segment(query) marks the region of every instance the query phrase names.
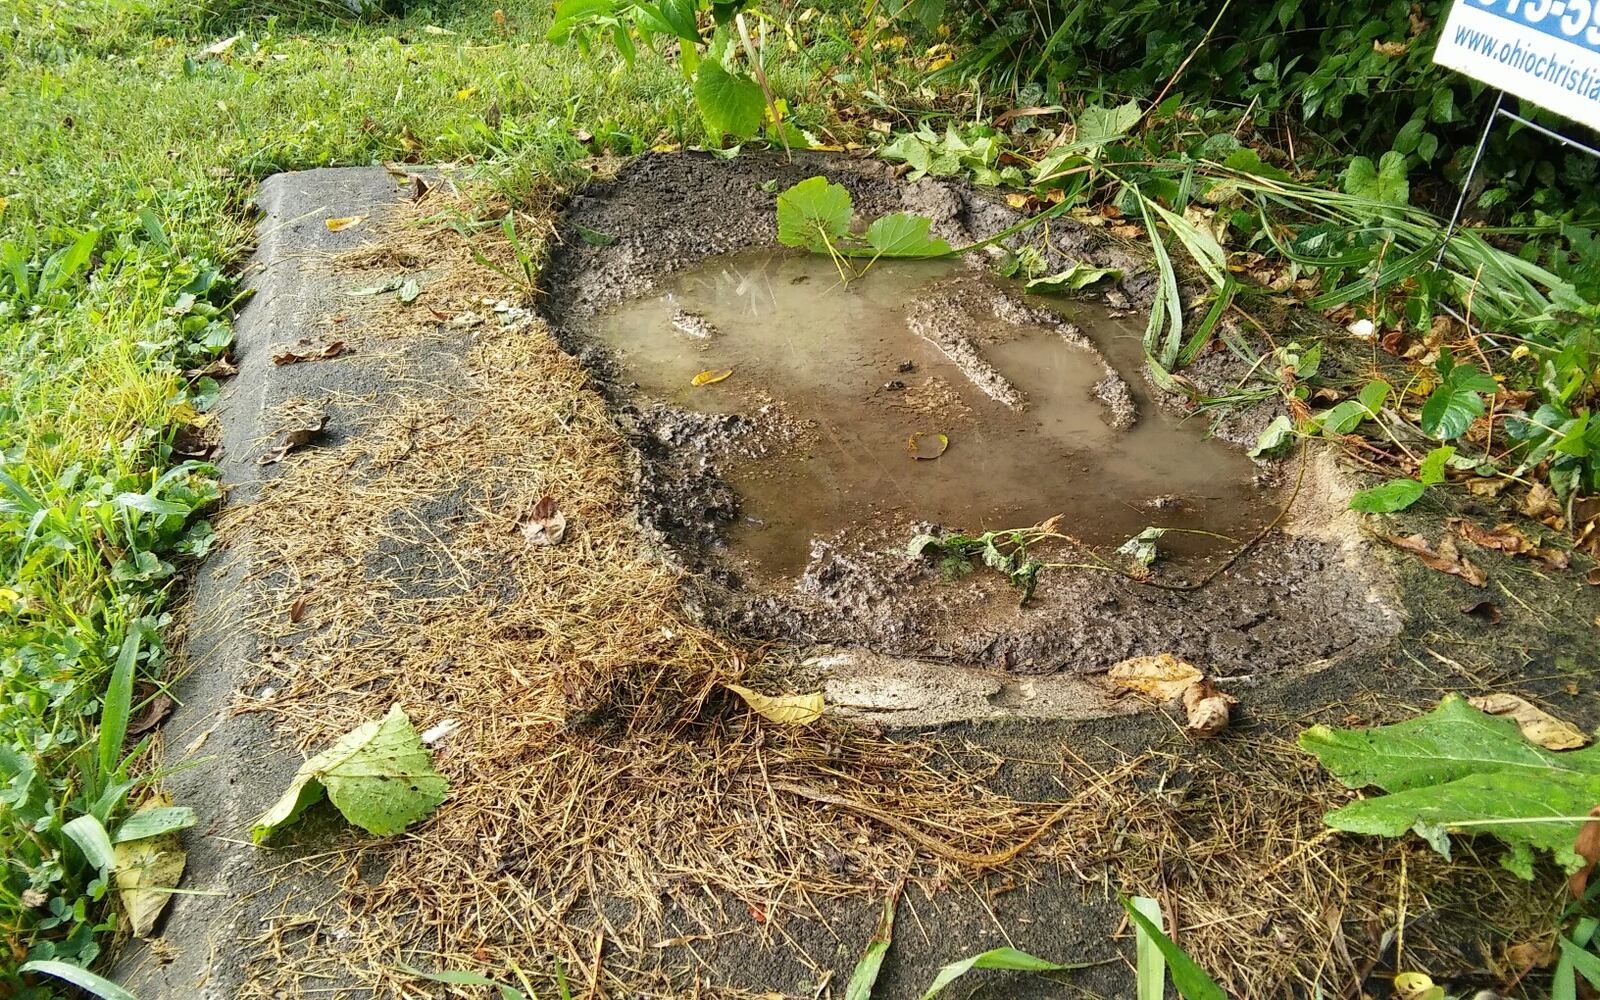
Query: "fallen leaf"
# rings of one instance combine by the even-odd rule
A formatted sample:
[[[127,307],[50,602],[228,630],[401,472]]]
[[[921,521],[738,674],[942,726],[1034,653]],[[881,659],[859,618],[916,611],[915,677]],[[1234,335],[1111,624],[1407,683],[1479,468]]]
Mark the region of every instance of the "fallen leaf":
[[[1451,517],[1446,522],[1455,529],[1465,538],[1482,547],[1514,554],[1531,553],[1538,548],[1537,543],[1528,538],[1513,525],[1506,523],[1499,524],[1492,532],[1466,519]]]
[[[1402,972],[1395,975],[1393,982],[1395,997],[1399,1000],[1446,1000],[1446,991],[1434,983],[1430,976],[1417,972]]]
[[[1535,483],[1530,489],[1521,506],[1521,513],[1538,520],[1547,517],[1561,517],[1562,509],[1553,490],[1543,483]]]
[[[113,880],[134,936],[141,939],[150,936],[155,924],[179,883],[186,864],[186,855],[175,832],[167,832],[159,835],[127,840],[113,845]],[[154,809],[170,809],[170,800],[156,795],[132,815],[150,815]]]
[[[272,364],[280,366],[310,361],[330,359],[343,354],[346,349],[346,342],[342,340],[335,340],[319,346],[309,338],[302,338],[295,345],[281,346],[271,355]]]
[[[1188,687],[1183,693],[1183,702],[1187,717],[1187,728],[1190,733],[1199,738],[1208,738],[1216,735],[1228,726],[1232,707],[1238,703],[1236,698],[1219,690],[1210,679],[1201,679]]]
[[[397,300],[404,304],[410,304],[417,299],[421,291],[421,284],[414,279],[407,279],[401,283],[397,293]]]
[[[171,697],[164,693],[158,693],[150,701],[138,718],[130,722],[126,733],[131,736],[136,736],[152,730],[169,714],[175,703]]]
[[[1373,43],[1373,51],[1390,58],[1397,58],[1406,54],[1409,49],[1409,44],[1404,42],[1380,42],[1375,39]]]
[[[1506,717],[1516,721],[1524,737],[1531,742],[1550,750],[1569,750],[1585,746],[1589,741],[1588,737],[1574,725],[1556,718],[1517,695],[1506,693],[1496,693],[1468,698],[1469,704],[1487,714]]]
[[[384,836],[400,832],[433,811],[443,801],[448,787],[445,778],[434,770],[430,753],[419,738],[404,711],[396,703],[384,718],[367,722],[339,739],[333,746],[302,764],[282,797],[255,821],[251,832],[252,840],[258,844],[283,827],[295,821],[307,807],[326,796],[348,821],[374,835]]]
[[[303,594],[296,598],[292,603],[288,611],[288,618],[291,623],[298,623],[303,619],[307,611],[309,596]]]
[[[407,174],[408,198],[414,202],[419,201],[425,196],[429,189],[429,185],[421,175],[414,173]]]
[[[1569,550],[1553,547],[1546,547],[1542,546],[1535,549],[1531,554],[1551,568],[1561,570],[1567,569],[1570,565],[1571,558]]]
[[[297,421],[281,433],[277,443],[272,451],[258,459],[258,463],[262,465],[274,464],[280,462],[292,451],[316,440],[323,432],[328,422],[327,414],[308,407],[299,412]]]
[[[808,725],[818,720],[823,715],[824,701],[822,693],[768,696],[737,684],[724,684],[725,688],[739,696],[753,711],[772,722],[783,724]]]
[[[1497,625],[1501,623],[1502,617],[1499,607],[1493,601],[1482,600],[1461,607],[1462,614],[1476,619],[1490,625]]]
[[[1426,566],[1440,572],[1456,576],[1475,587],[1486,587],[1487,577],[1482,569],[1459,555],[1452,540],[1447,536],[1440,541],[1438,552],[1430,547],[1423,535],[1414,534],[1409,536],[1384,535],[1384,540],[1397,547],[1412,553]]]
[[[1587,584],[1595,586],[1600,586],[1600,566],[1589,571],[1584,578]]]
[[[326,229],[330,232],[337,233],[352,228],[365,220],[366,216],[361,215],[346,217],[333,217],[325,220]]]
[[[721,370],[704,370],[695,375],[691,380],[691,384],[695,386],[701,386],[718,383],[727,379],[734,373],[730,368]]]
[[[949,439],[944,433],[923,433],[919,432],[911,435],[908,440],[908,450],[913,458],[921,460],[932,460],[938,458],[948,449]]]
[[[1588,879],[1600,858],[1600,819],[1592,819],[1582,824],[1574,843],[1574,852],[1584,859],[1584,864],[1569,877],[1569,890],[1575,900],[1582,900],[1587,886]],[[1588,812],[1590,817],[1600,817],[1600,806],[1596,806]]]
[[[211,44],[201,51],[201,56],[218,57],[226,55],[240,41],[241,35],[236,34]]]
[[[1511,485],[1512,481],[1508,479],[1494,478],[1473,477],[1466,480],[1466,487],[1470,493],[1476,496],[1490,498],[1497,497]]]
[[[1521,975],[1535,968],[1546,968],[1555,958],[1555,948],[1552,940],[1521,942],[1506,949],[1506,959]],[[1597,825],[1592,823],[1585,826]]]
[[[747,903],[747,911],[751,917],[756,923],[761,924],[767,923],[767,916],[764,908],[754,903]]]
[[[531,545],[548,546],[558,544],[563,540],[567,521],[552,496],[546,495],[537,502],[521,524],[521,530],[524,540]]]
[[[1108,670],[1107,678],[1117,686],[1162,701],[1167,701],[1179,697],[1203,677],[1201,670],[1169,653],[1162,653],[1156,655],[1130,658],[1117,663]]]

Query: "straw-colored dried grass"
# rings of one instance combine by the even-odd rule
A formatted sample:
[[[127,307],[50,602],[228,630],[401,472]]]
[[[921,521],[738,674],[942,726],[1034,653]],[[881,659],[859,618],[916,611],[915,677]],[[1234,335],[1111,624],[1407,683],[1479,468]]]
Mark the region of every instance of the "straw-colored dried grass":
[[[452,791],[438,813],[405,835],[377,845],[354,836],[304,862],[344,887],[334,901],[292,901],[261,937],[249,997],[313,997],[350,983],[382,996],[440,996],[399,971],[400,964],[506,973],[513,963],[545,981],[558,957],[583,996],[713,996],[701,948],[734,925],[781,942],[789,915],[825,918],[830,898],[883,893],[910,877],[943,884],[1001,865],[1024,878],[1031,864],[1054,863],[1111,892],[1146,891],[1161,899],[1188,948],[1241,996],[1272,996],[1296,982],[1350,985],[1376,945],[1344,938],[1341,925],[1392,925],[1397,849],[1325,838],[1319,819],[1328,784],[1284,743],[1240,755],[1229,767],[1149,753],[1084,762],[1063,750],[1063,802],[1018,802],[985,787],[1000,762],[934,742],[904,743],[829,724],[794,730],[759,721],[720,685],[745,675],[747,655],[679,610],[677,578],[651,557],[632,515],[630,454],[584,370],[531,318],[451,333],[424,309],[379,301],[351,336],[360,354],[415,352],[472,339],[460,360],[384,399],[339,401],[361,430],[337,446],[298,452],[256,502],[229,513],[223,530],[254,568],[253,626],[264,636],[263,656],[238,710],[268,712],[309,753],[398,701],[421,729],[449,717],[462,725],[436,752]],[[517,293],[442,227],[388,226],[362,262],[426,261],[429,295],[420,305],[451,313]],[[517,522],[547,493],[569,519],[565,544],[529,548]],[[510,251],[494,232],[474,238],[479,251],[509,265]]]

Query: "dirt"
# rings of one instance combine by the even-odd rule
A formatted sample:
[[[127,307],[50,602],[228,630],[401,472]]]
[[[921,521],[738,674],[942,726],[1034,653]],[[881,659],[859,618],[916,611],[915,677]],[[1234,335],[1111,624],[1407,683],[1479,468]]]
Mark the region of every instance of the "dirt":
[[[1171,651],[1225,677],[1290,669],[1379,645],[1400,629],[1384,577],[1334,536],[1305,531],[1297,509],[1203,589],[1165,590],[1127,579],[1117,545],[1149,525],[1177,530],[1161,538],[1155,581],[1172,584],[1195,580],[1220,567],[1295,499],[1293,463],[1252,463],[1241,449],[1275,413],[1270,405],[1225,420],[1226,441],[1143,377],[1140,306],[1149,303],[1148,264],[1088,228],[1057,222],[1037,248],[1052,269],[1077,259],[1125,273],[1098,301],[1033,297],[990,273],[986,252],[955,262],[882,263],[845,285],[828,259],[774,249],[776,191],[819,172],[852,191],[859,222],[893,210],[930,215],[936,232],[957,244],[991,237],[1021,217],[988,193],[932,178],[902,185],[886,165],[836,157],[740,158],[731,162],[687,155],[642,157],[572,200],[545,275],[544,314],[563,345],[591,367],[638,452],[639,518],[669,562],[695,571],[687,597],[707,622],[749,639],[861,646],[873,652],[1031,674],[1100,672],[1125,657]],[[1027,607],[1003,576],[980,569],[955,579],[938,561],[905,555],[914,534],[1023,528],[1056,515],[1069,538],[1029,553],[1049,563],[1103,568],[1048,568]],[[1239,363],[1211,354],[1195,375],[1215,385],[1240,374]],[[906,442],[944,434],[950,445],[935,461],[917,460]],[[615,238],[603,247],[578,237],[579,226]],[[694,386],[695,373],[733,371],[724,381]]]

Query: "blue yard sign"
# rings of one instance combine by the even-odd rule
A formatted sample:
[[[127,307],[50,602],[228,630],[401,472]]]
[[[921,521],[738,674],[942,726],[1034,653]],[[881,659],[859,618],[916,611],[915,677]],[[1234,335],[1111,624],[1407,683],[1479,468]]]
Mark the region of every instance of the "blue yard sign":
[[[1600,0],[1455,0],[1436,51],[1435,61],[1578,122],[1600,130]]]

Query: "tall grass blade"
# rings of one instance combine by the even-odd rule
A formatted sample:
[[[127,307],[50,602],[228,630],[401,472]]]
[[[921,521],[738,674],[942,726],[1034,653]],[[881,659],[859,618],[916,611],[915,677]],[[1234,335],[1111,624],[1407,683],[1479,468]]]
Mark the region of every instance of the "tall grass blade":
[[[135,620],[129,622],[103,703],[98,748],[98,757],[100,768],[99,781],[109,782],[117,767],[126,735],[131,710],[134,675],[142,637],[141,625]]]
[[[1136,944],[1136,995],[1139,1000],[1164,1000],[1167,968],[1166,961],[1155,941],[1141,922],[1137,925]],[[1159,934],[1163,920],[1159,902],[1150,897],[1137,896],[1126,902],[1134,916],[1142,915]]]
[[[1074,963],[1064,964],[1054,963],[1010,947],[998,948],[948,964],[940,970],[920,1000],[930,1000],[951,983],[973,969],[987,969],[1036,973],[1074,970],[1087,967],[1090,963]]]
[[[1139,931],[1137,940],[1139,1000],[1161,1000],[1164,990],[1164,976],[1154,972],[1154,992],[1147,994],[1146,967],[1156,969],[1158,961],[1161,974],[1170,971],[1174,987],[1187,1000],[1228,1000],[1227,996],[1211,977],[1166,935],[1157,922],[1161,917],[1159,903],[1144,896],[1121,900]],[[1153,948],[1157,955],[1147,958],[1147,947]]]

